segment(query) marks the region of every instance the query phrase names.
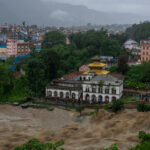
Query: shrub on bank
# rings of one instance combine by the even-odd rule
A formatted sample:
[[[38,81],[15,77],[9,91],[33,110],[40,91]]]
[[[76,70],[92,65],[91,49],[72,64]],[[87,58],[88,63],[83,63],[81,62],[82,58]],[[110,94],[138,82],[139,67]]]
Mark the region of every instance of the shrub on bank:
[[[124,108],[124,103],[120,100],[116,100],[118,101],[114,101],[112,105],[112,111],[115,112],[116,112]]]
[[[109,148],[103,149],[106,150],[120,150],[118,149],[116,144],[115,144],[113,145]]]
[[[14,149],[15,150],[65,150],[62,148],[58,148],[60,147],[65,144],[63,143],[65,142],[60,141],[62,142],[57,142],[54,144],[52,143],[40,144],[40,141],[37,139],[33,139],[29,140],[24,146],[19,146]]]
[[[150,105],[149,105],[144,102],[142,102],[137,105],[137,109],[139,112],[143,112],[150,111]]]

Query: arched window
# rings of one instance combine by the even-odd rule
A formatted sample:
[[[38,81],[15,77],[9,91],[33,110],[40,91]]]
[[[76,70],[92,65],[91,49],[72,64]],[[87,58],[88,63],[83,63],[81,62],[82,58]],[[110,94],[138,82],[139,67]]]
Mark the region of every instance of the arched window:
[[[72,99],[75,99],[76,98],[76,94],[74,93],[72,93]]]
[[[105,102],[109,102],[109,96],[105,96]]]
[[[63,92],[60,92],[60,98],[63,98],[64,95]]]
[[[92,95],[92,101],[95,102],[97,101],[95,100],[97,100],[95,95]]]
[[[57,91],[54,91],[54,97],[57,97],[58,96]]]
[[[52,92],[50,91],[48,91],[47,95],[51,97],[52,96]]]
[[[69,98],[69,92],[66,92],[66,98]]]
[[[101,102],[103,99],[104,98],[100,95],[99,94],[98,101],[99,102]]]
[[[90,97],[87,93],[85,99],[87,101],[91,100],[90,99]]]

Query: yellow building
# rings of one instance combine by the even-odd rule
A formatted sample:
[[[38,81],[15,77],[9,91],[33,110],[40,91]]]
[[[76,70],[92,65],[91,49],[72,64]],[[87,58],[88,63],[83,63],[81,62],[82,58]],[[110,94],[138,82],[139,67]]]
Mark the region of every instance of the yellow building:
[[[100,75],[103,74],[101,75],[109,74],[109,71],[108,71],[103,68],[107,65],[103,63],[101,63],[101,62],[97,60],[97,56],[96,58],[92,59],[95,60],[94,62],[88,65],[88,68],[89,66],[90,70],[86,72],[84,72],[84,75],[87,75],[89,73],[97,73],[95,74]]]

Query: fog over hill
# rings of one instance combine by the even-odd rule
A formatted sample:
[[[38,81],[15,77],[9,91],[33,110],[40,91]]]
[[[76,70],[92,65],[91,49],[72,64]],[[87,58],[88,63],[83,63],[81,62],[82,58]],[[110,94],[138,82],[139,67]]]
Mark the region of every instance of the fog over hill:
[[[0,0],[0,24],[2,24],[6,22],[8,23],[15,24],[19,24],[23,21],[25,21],[29,24],[48,25],[61,26],[84,25],[88,23],[97,24],[131,24],[137,22],[138,22],[143,19],[138,15],[133,14],[129,13],[108,13],[100,11],[93,10],[81,5],[74,5],[62,3],[52,2],[43,2],[39,0]]]

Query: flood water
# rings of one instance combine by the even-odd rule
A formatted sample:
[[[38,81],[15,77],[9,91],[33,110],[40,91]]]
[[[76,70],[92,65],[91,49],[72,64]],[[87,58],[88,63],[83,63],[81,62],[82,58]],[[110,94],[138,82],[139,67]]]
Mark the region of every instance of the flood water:
[[[117,144],[121,150],[126,150],[131,147],[136,145],[139,141],[138,137],[138,133],[141,129],[150,133],[150,112],[140,113],[135,110],[124,110],[116,114],[100,110],[98,116],[88,116],[80,118],[78,113],[64,110],[56,108],[54,111],[49,111],[45,109],[34,109],[30,108],[26,109],[22,109],[21,107],[17,107],[8,105],[0,105],[0,150],[11,150],[18,145],[22,145],[27,141],[32,138],[38,138],[42,143],[47,142],[53,142],[61,140],[65,142],[64,146],[65,150],[100,150],[104,148],[108,147],[112,144]]]

